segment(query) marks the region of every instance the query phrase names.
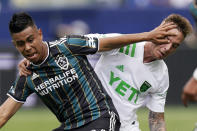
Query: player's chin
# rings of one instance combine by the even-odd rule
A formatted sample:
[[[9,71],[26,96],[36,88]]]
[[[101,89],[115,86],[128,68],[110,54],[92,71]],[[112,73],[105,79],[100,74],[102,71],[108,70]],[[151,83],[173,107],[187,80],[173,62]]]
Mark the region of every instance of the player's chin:
[[[25,57],[26,59],[35,64],[38,63],[38,59],[37,58],[33,58]]]
[[[160,60],[166,58],[166,56],[161,54],[158,54],[156,57],[157,60]]]
[[[163,57],[161,56],[157,56],[156,59],[159,60],[163,59]]]
[[[38,64],[39,59],[39,55],[35,54],[31,56],[26,56],[25,58],[31,62],[36,64],[37,62]]]

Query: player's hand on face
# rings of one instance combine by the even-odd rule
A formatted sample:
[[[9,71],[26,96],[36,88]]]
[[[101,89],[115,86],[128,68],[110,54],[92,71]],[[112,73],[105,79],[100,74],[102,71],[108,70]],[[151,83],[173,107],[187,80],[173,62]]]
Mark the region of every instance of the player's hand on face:
[[[153,42],[155,44],[168,44],[170,42],[167,38],[167,36],[172,36],[177,34],[175,34],[167,31],[169,30],[177,27],[177,25],[176,25],[172,22],[165,23],[163,22],[162,21],[161,25],[160,25],[153,30],[149,32],[149,36],[148,37],[150,38],[151,42]]]
[[[30,63],[27,59],[24,58],[24,59],[20,61],[18,65],[19,73],[20,76],[26,76],[31,75],[32,72],[25,67],[27,67],[31,64]]]

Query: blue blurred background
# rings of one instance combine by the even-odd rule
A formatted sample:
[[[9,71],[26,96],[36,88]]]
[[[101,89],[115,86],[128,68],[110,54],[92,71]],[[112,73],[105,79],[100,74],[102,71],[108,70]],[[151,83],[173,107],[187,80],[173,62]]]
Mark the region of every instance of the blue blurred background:
[[[99,33],[136,33],[150,31],[160,24],[165,17],[172,13],[177,13],[182,15],[189,19],[195,29],[195,21],[189,10],[192,0],[1,0],[0,3],[0,105],[7,98],[6,93],[18,73],[17,68],[18,61],[22,58],[11,43],[11,38],[8,29],[8,23],[13,13],[20,11],[27,11],[34,19],[38,27],[42,29],[45,41],[54,40],[64,34],[76,34]],[[196,55],[197,57],[197,46],[194,33],[194,36],[187,39],[181,46],[176,53],[169,57],[165,60],[169,68],[170,80],[170,86],[167,98],[167,104],[181,104],[181,99],[180,99],[182,88],[191,75],[197,64]],[[36,100],[36,96],[31,98],[30,99],[30,106],[33,105],[35,100],[36,105],[40,102]]]

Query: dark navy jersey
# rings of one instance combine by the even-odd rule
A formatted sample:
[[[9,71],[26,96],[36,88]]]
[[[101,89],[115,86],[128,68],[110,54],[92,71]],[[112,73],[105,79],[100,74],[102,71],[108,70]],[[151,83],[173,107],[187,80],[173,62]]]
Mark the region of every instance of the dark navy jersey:
[[[34,65],[32,62],[29,68],[32,72],[32,75],[27,77],[23,76],[17,78],[17,79],[13,85],[9,90],[8,95],[14,99],[19,102],[25,102],[27,97],[32,93],[36,93],[50,110],[54,113],[59,121],[65,123],[65,130],[74,128],[79,127],[85,124],[98,118],[105,113],[110,110],[115,110],[110,98],[106,93],[93,69],[87,60],[86,55],[96,53],[98,50],[98,40],[97,38],[81,36],[67,36],[57,41],[51,42],[48,43],[49,51],[48,55],[45,61],[39,65]]]

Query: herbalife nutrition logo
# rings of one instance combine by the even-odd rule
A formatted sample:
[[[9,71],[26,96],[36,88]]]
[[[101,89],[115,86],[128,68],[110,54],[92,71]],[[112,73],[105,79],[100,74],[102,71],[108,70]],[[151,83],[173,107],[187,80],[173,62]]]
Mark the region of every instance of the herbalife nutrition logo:
[[[122,72],[124,72],[124,65],[117,65],[116,68]]]

